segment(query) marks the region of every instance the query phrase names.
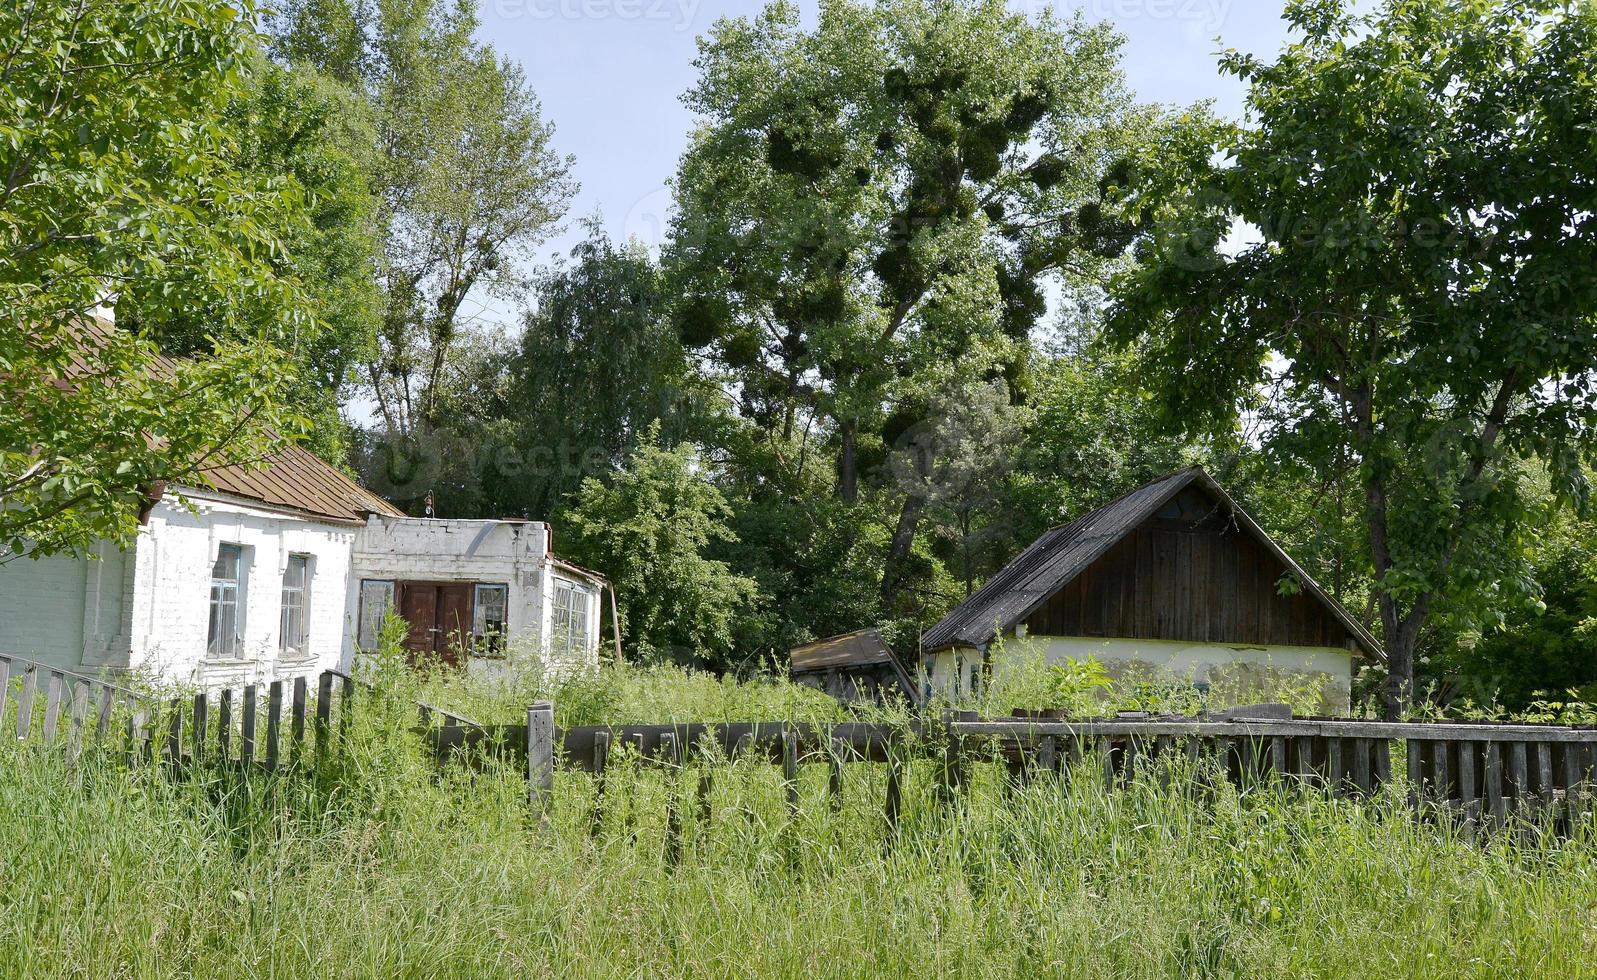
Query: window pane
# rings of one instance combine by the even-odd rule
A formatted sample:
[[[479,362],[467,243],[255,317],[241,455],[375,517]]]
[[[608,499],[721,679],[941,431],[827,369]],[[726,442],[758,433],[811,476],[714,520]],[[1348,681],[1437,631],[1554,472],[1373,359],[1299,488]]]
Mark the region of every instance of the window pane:
[[[506,632],[508,587],[500,585],[477,585],[474,591],[473,636],[476,647],[480,652],[490,653],[502,650]]]
[[[393,603],[395,584],[387,580],[362,580],[359,603],[357,644],[364,650],[376,649],[386,613]]]
[[[237,608],[242,549],[236,545],[219,545],[217,560],[213,563],[208,628],[208,651],[212,656],[230,657],[235,655],[237,644]]]
[[[294,555],[289,558],[285,571],[281,603],[279,642],[280,654],[304,654],[307,644],[308,604],[307,583],[308,559],[304,556]]]

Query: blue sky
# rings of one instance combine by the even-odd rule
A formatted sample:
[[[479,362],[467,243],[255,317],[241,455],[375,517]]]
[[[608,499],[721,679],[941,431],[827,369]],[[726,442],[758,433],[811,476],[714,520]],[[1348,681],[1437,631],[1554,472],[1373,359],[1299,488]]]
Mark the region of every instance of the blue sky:
[[[664,184],[673,173],[694,120],[679,98],[695,81],[696,38],[723,16],[753,16],[760,6],[750,0],[481,0],[481,39],[522,64],[555,129],[558,150],[574,154],[580,188],[562,234],[540,248],[539,261],[568,250],[581,234],[576,220],[599,212],[614,238],[635,235],[654,245],[660,234],[670,198]],[[1122,57],[1129,84],[1142,100],[1179,105],[1210,99],[1223,114],[1241,114],[1242,87],[1216,70],[1216,52],[1230,47],[1265,55],[1278,51],[1287,34],[1280,13],[1284,0],[1082,0],[1054,4],[1061,16],[1081,8],[1090,18],[1112,22],[1126,38]],[[1018,0],[1013,8],[1041,10],[1041,0]],[[817,3],[801,0],[801,7],[813,22]],[[489,321],[501,310],[483,310]]]

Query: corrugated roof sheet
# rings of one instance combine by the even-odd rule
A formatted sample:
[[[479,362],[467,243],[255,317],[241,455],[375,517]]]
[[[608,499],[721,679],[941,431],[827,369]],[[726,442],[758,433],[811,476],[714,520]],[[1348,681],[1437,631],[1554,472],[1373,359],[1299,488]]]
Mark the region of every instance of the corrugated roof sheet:
[[[1239,523],[1264,543],[1303,584],[1306,590],[1328,607],[1364,650],[1377,658],[1384,655],[1369,631],[1319,586],[1201,467],[1195,466],[1146,483],[1074,521],[1044,533],[977,590],[922,636],[922,648],[928,651],[957,646],[982,646],[1019,623],[1185,487],[1198,483],[1231,509]]]
[[[284,446],[254,466],[231,464],[203,470],[200,475],[206,486],[194,486],[194,490],[210,490],[319,518],[362,524],[371,513],[403,517],[405,512],[367,490],[336,468],[309,452],[284,440]],[[116,327],[98,318],[81,321],[82,335],[91,340],[105,338]],[[95,369],[81,357],[73,354],[69,380],[74,381],[95,373]],[[158,376],[171,376],[176,362],[162,355],[153,361],[150,369]]]
[[[849,666],[864,666],[893,663],[892,655],[878,629],[865,629],[818,640],[796,646],[790,652],[792,670],[801,672]]]

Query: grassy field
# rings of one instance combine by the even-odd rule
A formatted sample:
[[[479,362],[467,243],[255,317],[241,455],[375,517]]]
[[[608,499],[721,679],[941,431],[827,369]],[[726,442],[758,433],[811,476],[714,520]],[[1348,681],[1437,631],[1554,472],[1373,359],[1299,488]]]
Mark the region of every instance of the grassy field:
[[[825,804],[825,767],[804,767],[802,816],[788,824],[776,766],[719,763],[708,825],[689,822],[681,866],[664,860],[666,776],[623,766],[612,780],[604,832],[590,836],[591,780],[562,772],[548,826],[528,816],[524,781],[514,773],[435,772],[406,728],[419,683],[397,677],[365,708],[341,767],[318,782],[300,778],[171,782],[92,761],[76,767],[27,747],[0,746],[0,975],[7,976],[839,976],[1597,976],[1597,842],[1589,831],[1563,842],[1531,833],[1479,845],[1406,818],[1401,800],[1336,803],[1279,789],[1195,799],[1150,779],[1111,794],[1090,778],[1003,791],[998,767],[978,766],[969,796],[953,811],[936,805],[925,769],[910,770],[901,835],[890,846],[882,823],[883,767],[849,766],[841,813]],[[781,682],[733,684],[665,669],[615,670],[558,689],[570,722],[578,715],[701,718],[836,714],[836,707]],[[487,715],[529,692],[478,691],[474,707]],[[464,694],[458,681],[432,681],[426,692]]]

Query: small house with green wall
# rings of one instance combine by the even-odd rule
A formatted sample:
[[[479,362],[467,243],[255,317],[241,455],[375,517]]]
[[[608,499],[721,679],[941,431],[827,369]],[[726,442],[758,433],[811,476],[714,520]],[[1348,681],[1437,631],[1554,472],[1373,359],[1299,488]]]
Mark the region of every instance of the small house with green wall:
[[[970,694],[1019,658],[1041,658],[1051,665],[1095,657],[1113,675],[1157,682],[1190,682],[1242,701],[1287,685],[1318,694],[1324,711],[1346,710],[1356,661],[1384,656],[1367,628],[1308,575],[1201,467],[1192,467],[1147,483],[1072,522],[1046,532],[921,637],[922,665],[928,687],[958,696]]]

